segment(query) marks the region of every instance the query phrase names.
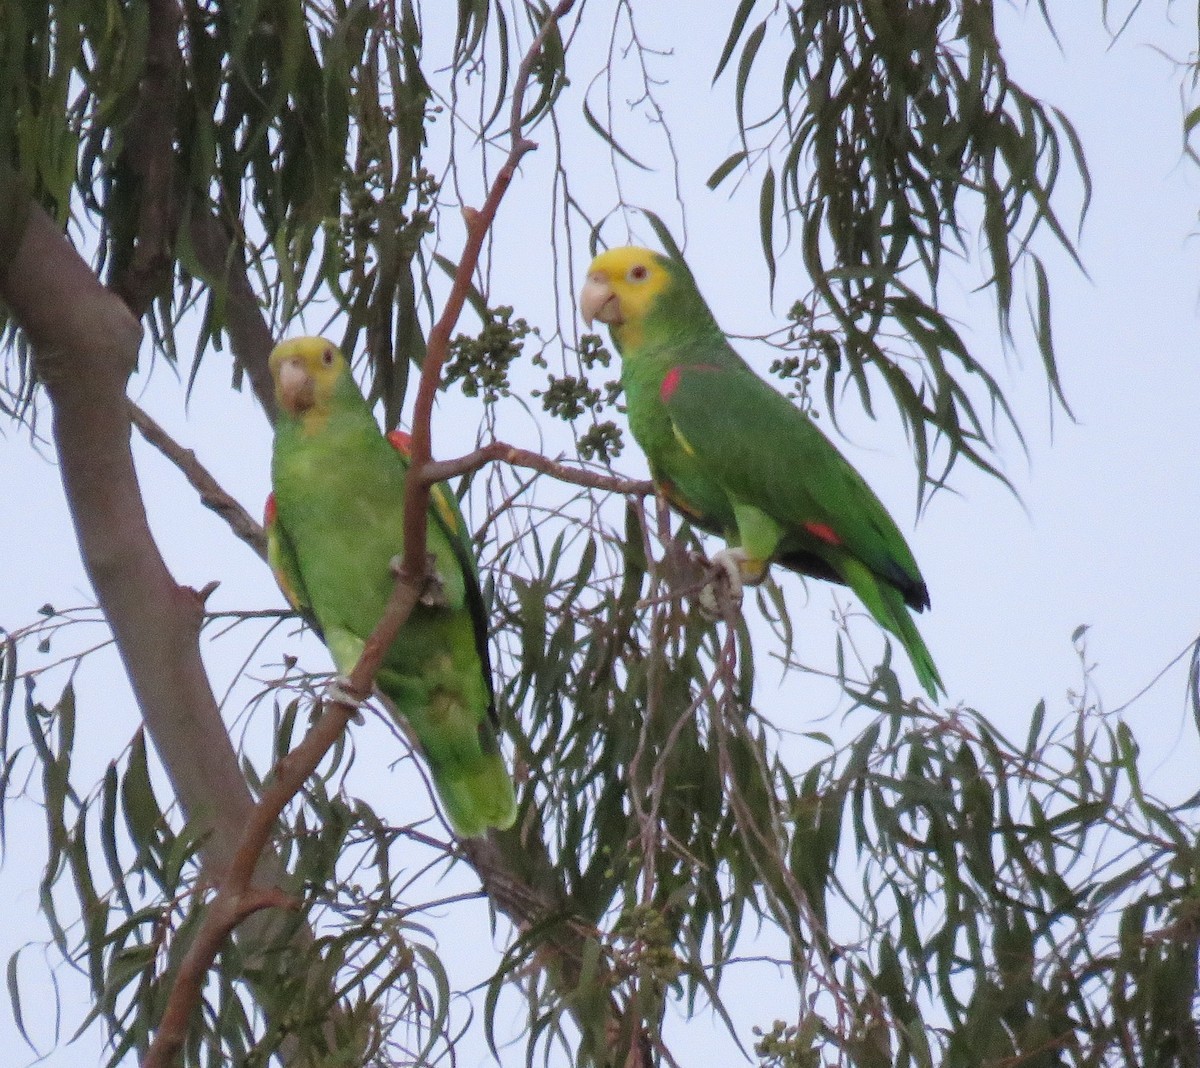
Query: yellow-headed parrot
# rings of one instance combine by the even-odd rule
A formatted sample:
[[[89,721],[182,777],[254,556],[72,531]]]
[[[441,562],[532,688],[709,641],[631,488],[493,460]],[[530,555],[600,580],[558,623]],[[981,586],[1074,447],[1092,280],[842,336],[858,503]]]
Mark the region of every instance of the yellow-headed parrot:
[[[685,263],[643,248],[622,246],[603,253],[592,261],[580,299],[581,313],[589,325],[595,319],[607,324],[622,359],[622,377],[631,431],[646,454],[657,491],[697,527],[723,537],[730,548],[718,556],[736,584],[761,581],[772,561],[804,574],[849,585],[881,626],[896,636],[907,650],[921,684],[934,701],[945,687],[909,612],[929,607],[929,592],[903,535],[864,480],[804,413],[757,375],[733,349],[715,321]]]
[[[268,556],[281,588],[291,604],[316,625],[340,673],[350,673],[384,610],[395,583],[393,561],[403,553],[403,511],[408,464],[405,434],[384,438],[338,347],[321,338],[307,337],[284,341],[269,356],[278,405],[272,467],[273,493],[267,508]],[[516,815],[515,791],[498,749],[485,615],[475,558],[465,524],[453,494],[442,484],[433,487],[426,535],[440,590],[418,603],[389,649],[375,682],[378,690],[418,737],[449,822],[460,835],[474,836],[513,825]]]

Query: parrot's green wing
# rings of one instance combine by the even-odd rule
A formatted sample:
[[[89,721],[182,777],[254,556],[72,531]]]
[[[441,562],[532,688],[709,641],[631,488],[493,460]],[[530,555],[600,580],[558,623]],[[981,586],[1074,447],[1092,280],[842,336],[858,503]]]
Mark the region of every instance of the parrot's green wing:
[[[296,559],[294,549],[286,532],[279,522],[274,494],[270,493],[267,498],[264,510],[264,531],[267,543],[267,560],[279,588],[292,608],[320,635],[321,631],[313,611]]]
[[[901,532],[868,485],[808,417],[782,395],[747,369],[695,363],[670,369],[659,393],[681,446],[711,473],[733,500],[761,511],[782,528],[779,552],[814,550],[823,555],[832,550],[842,550],[899,591],[910,606],[919,610],[929,606],[927,588]]]
[[[726,491],[736,520],[736,535],[757,567],[775,558],[786,564],[793,554],[804,564],[821,559],[856,592],[876,620],[900,639],[926,692],[935,700],[944,687],[931,656],[905,605],[921,610],[929,605],[928,590],[901,532],[867,484],[807,416],[745,366],[730,366],[727,359],[724,365],[691,363],[670,368],[663,379],[659,394],[680,447]]]
[[[431,510],[438,526],[445,534],[462,571],[464,579],[466,607],[472,619],[476,646],[492,701],[488,716],[498,727],[499,721],[495,708],[492,671],[488,638],[488,619],[480,582],[477,562],[469,531],[455,495],[445,482],[437,482],[430,489]],[[388,440],[407,463],[411,455],[411,437],[406,431],[394,430],[386,435]]]

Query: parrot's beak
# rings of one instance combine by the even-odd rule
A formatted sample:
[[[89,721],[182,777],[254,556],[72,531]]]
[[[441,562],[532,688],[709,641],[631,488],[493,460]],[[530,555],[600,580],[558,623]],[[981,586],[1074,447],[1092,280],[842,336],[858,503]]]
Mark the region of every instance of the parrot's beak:
[[[278,398],[282,406],[293,415],[301,415],[315,404],[315,383],[299,357],[284,359],[279,368],[278,377]]]
[[[607,273],[603,271],[593,271],[587,278],[580,295],[580,311],[585,324],[590,328],[595,319],[610,326],[618,326],[624,323],[619,300],[610,285]]]

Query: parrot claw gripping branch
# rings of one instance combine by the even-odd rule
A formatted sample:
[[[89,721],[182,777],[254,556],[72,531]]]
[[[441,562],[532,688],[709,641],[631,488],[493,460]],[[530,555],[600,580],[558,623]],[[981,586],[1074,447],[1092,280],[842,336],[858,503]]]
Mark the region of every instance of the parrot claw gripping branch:
[[[727,604],[732,609],[739,608],[743,600],[745,583],[735,550],[720,550],[708,561],[704,561],[710,576],[695,596],[701,611],[707,619],[715,621],[726,617],[722,606]]]
[[[350,718],[350,722],[360,724],[365,722],[361,707],[367,700],[353,690],[353,683],[349,676],[337,674],[329,683],[326,689],[326,697],[330,702],[354,708],[355,712]]]

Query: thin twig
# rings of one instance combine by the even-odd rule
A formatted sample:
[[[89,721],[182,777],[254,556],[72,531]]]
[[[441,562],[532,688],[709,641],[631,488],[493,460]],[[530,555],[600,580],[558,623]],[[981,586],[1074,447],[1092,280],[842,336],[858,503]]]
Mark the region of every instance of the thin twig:
[[[224,519],[236,535],[255,551],[260,558],[266,560],[266,537],[263,529],[243,507],[240,503],[225,491],[211,474],[199,461],[193,451],[179,444],[147,413],[132,401],[128,401],[130,419],[148,443],[156,448],[179,469],[199,494],[201,503]]]

